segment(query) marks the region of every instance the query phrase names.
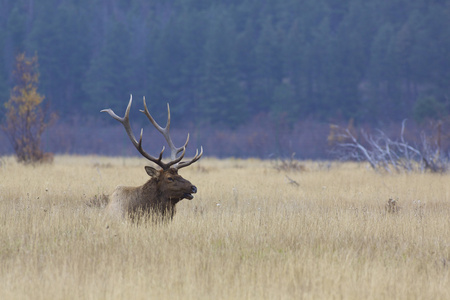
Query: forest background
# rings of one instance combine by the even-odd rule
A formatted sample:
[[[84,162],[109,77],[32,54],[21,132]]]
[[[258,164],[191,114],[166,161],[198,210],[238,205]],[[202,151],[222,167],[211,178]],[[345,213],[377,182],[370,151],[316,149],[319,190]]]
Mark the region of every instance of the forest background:
[[[51,111],[57,112],[59,119],[47,132],[43,141],[44,150],[59,153],[121,155],[136,155],[121,125],[99,110],[111,107],[118,115],[123,115],[130,95],[134,98],[131,120],[136,133],[144,126],[144,147],[159,154],[163,141],[138,109],[142,107],[142,96],[146,96],[150,111],[161,124],[166,122],[166,101],[171,105],[173,135],[176,143],[183,144],[187,131],[191,133],[190,151],[203,144],[207,155],[222,157],[278,157],[296,152],[296,158],[328,158],[330,147],[327,141],[330,124],[349,125],[371,132],[377,128],[389,134],[398,134],[402,119],[408,119],[406,136],[415,139],[424,128],[431,128],[436,120],[444,121],[443,132],[447,132],[450,92],[450,0],[247,0],[241,1],[185,0],[0,0],[0,118],[4,117],[6,104],[13,86],[12,74],[16,55],[22,52],[39,57],[40,84],[39,89]],[[0,134],[0,154],[11,153],[6,137]]]

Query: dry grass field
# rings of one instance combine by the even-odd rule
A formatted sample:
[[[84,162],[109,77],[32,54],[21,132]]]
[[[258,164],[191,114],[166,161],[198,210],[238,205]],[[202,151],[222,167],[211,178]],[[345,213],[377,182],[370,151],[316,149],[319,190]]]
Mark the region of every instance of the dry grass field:
[[[89,207],[86,203],[104,193],[110,193],[116,185],[142,185],[148,178],[144,170],[145,160],[134,158],[120,158],[57,156],[53,165],[20,166],[10,157],[0,158],[0,299],[450,299],[450,175],[420,174],[385,175],[375,173],[364,165],[331,163],[331,167],[313,162],[304,162],[305,171],[287,173],[274,170],[272,162],[255,160],[226,160],[204,159],[192,166],[181,170],[180,174],[198,187],[198,192],[192,201],[184,200],[179,203],[177,214],[169,224],[136,224],[108,219],[101,208]],[[389,198],[398,199],[400,210],[391,214],[384,207]],[[290,184],[286,175],[300,185]]]

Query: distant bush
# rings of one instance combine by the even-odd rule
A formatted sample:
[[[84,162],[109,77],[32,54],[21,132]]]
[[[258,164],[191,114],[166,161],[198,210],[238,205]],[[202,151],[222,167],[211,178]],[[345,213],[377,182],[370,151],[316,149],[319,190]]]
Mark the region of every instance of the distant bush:
[[[16,57],[16,68],[13,73],[15,82],[10,98],[5,104],[6,111],[5,118],[1,128],[8,138],[14,150],[19,162],[27,163],[40,162],[51,162],[53,155],[42,152],[41,145],[41,136],[45,129],[52,123],[56,117],[53,113],[47,118],[47,110],[42,108],[42,104],[44,97],[37,92],[37,87],[39,80],[39,74],[38,70],[37,55],[31,58],[27,58],[23,52]]]

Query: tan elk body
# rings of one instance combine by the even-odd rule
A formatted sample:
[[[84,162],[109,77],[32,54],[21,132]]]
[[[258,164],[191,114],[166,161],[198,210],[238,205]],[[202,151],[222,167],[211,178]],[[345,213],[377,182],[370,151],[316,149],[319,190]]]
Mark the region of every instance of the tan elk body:
[[[111,195],[106,210],[112,216],[124,218],[128,216],[133,219],[137,216],[145,215],[147,216],[156,215],[165,218],[174,218],[176,204],[183,199],[193,199],[192,194],[197,192],[197,188],[177,173],[180,168],[188,166],[200,159],[203,153],[202,147],[199,155],[198,150],[193,159],[186,162],[182,162],[189,139],[189,134],[183,147],[179,148],[175,147],[170,137],[170,110],[168,105],[168,120],[165,129],[158,125],[148,111],[144,97],[144,112],[151,122],[165,138],[171,150],[171,161],[167,163],[162,162],[162,156],[165,148],[163,148],[158,158],[153,157],[142,149],[142,129],[139,141],[137,141],[132,132],[129,120],[129,113],[132,102],[131,96],[124,118],[119,117],[110,109],[102,110],[102,112],[108,112],[113,118],[122,123],[131,141],[136,148],[144,157],[158,165],[162,169],[158,170],[149,166],[145,167],[146,172],[152,178],[143,185],[138,187],[130,187],[118,186]],[[182,154],[177,157],[180,152]]]

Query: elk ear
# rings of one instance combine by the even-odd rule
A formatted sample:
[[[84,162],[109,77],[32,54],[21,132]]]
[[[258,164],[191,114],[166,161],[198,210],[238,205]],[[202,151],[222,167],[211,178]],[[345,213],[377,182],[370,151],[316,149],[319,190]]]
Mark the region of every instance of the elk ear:
[[[157,177],[159,175],[159,171],[158,170],[154,168],[149,166],[145,166],[145,169],[147,173],[150,177]]]

